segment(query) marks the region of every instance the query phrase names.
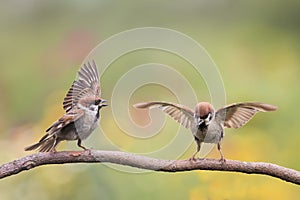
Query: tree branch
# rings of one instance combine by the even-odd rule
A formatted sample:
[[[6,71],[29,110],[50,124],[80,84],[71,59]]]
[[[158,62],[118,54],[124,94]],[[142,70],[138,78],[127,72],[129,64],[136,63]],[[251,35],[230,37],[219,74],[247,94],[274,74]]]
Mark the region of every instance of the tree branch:
[[[67,151],[52,153],[38,153],[23,157],[0,166],[0,179],[19,173],[25,170],[29,170],[39,166],[50,164],[81,163],[98,163],[106,162],[129,166],[149,170],[169,172],[175,172],[197,170],[208,170],[223,171],[238,172],[250,174],[260,174],[267,175],[281,179],[285,181],[300,185],[300,172],[295,170],[269,163],[257,162],[245,162],[234,160],[228,160],[224,163],[214,159],[202,159],[198,161],[180,160],[166,160],[151,158],[134,154],[116,151],[109,151],[90,150],[86,151]]]

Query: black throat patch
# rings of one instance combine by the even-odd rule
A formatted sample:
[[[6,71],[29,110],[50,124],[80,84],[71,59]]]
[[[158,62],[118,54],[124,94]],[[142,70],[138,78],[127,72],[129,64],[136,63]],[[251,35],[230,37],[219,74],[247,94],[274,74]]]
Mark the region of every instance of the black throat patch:
[[[199,125],[198,128],[201,132],[206,132],[208,128],[206,124],[204,123],[203,123]]]
[[[100,112],[101,106],[98,105],[98,110],[96,115],[96,119],[99,119],[100,116]]]

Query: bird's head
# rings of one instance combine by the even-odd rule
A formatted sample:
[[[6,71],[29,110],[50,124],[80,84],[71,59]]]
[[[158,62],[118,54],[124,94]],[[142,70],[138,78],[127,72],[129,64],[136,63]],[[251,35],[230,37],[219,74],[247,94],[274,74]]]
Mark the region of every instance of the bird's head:
[[[199,126],[205,123],[206,126],[209,125],[209,124],[213,118],[215,113],[214,114],[214,109],[212,105],[210,103],[206,102],[201,102],[196,105],[195,110],[194,116],[196,121],[196,124]]]
[[[103,99],[101,99],[98,97],[86,97],[81,99],[80,98],[79,104],[83,105],[82,106],[91,110],[94,111],[98,110],[103,107],[108,106],[106,103],[107,101]]]

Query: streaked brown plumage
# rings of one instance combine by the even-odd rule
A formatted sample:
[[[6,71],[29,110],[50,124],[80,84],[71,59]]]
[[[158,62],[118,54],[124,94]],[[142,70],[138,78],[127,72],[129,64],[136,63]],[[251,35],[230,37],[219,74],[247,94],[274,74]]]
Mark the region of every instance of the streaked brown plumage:
[[[88,62],[81,67],[78,73],[78,80],[74,81],[65,98],[64,97],[63,107],[66,112],[62,117],[55,122],[46,130],[47,134],[42,137],[39,142],[30,146],[25,148],[26,152],[27,151],[38,149],[38,151],[43,152],[56,151],[56,147],[58,143],[64,140],[78,140],[77,145],[82,148],[86,150],[86,148],[81,145],[81,141],[85,139],[94,131],[98,124],[100,117],[100,109],[106,105],[105,103],[106,101],[100,98],[101,91],[100,88],[100,81],[97,67],[95,62],[90,63]]]
[[[206,102],[201,102],[197,104],[194,111],[186,106],[178,104],[165,102],[154,101],[152,102],[146,102],[135,104],[134,107],[143,109],[148,108],[159,108],[170,116],[179,123],[186,128],[190,129],[193,135],[197,145],[197,150],[190,159],[194,160],[196,155],[200,150],[202,143],[216,143],[221,156],[221,160],[225,161],[224,157],[221,150],[221,142],[224,135],[224,128],[239,128],[247,123],[256,113],[260,111],[265,112],[270,111],[274,111],[278,108],[272,105],[261,103],[248,102],[244,103],[237,103],[229,105],[219,109],[215,112],[213,107],[210,103]]]

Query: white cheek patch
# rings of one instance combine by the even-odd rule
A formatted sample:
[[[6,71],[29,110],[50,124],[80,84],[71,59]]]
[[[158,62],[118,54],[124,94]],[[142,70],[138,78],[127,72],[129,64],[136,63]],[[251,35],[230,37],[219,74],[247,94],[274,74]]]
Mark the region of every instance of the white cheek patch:
[[[204,120],[199,117],[196,117],[195,119],[195,123],[198,125],[202,124],[204,121]]]
[[[206,125],[209,125],[211,121],[212,121],[214,117],[214,113],[212,114],[213,113],[209,113],[206,119],[204,120]]]
[[[194,112],[194,120],[196,124],[199,124],[200,122],[200,118],[197,116],[196,115]]]
[[[98,110],[98,106],[96,105],[92,105],[89,107],[91,111],[97,111]]]

